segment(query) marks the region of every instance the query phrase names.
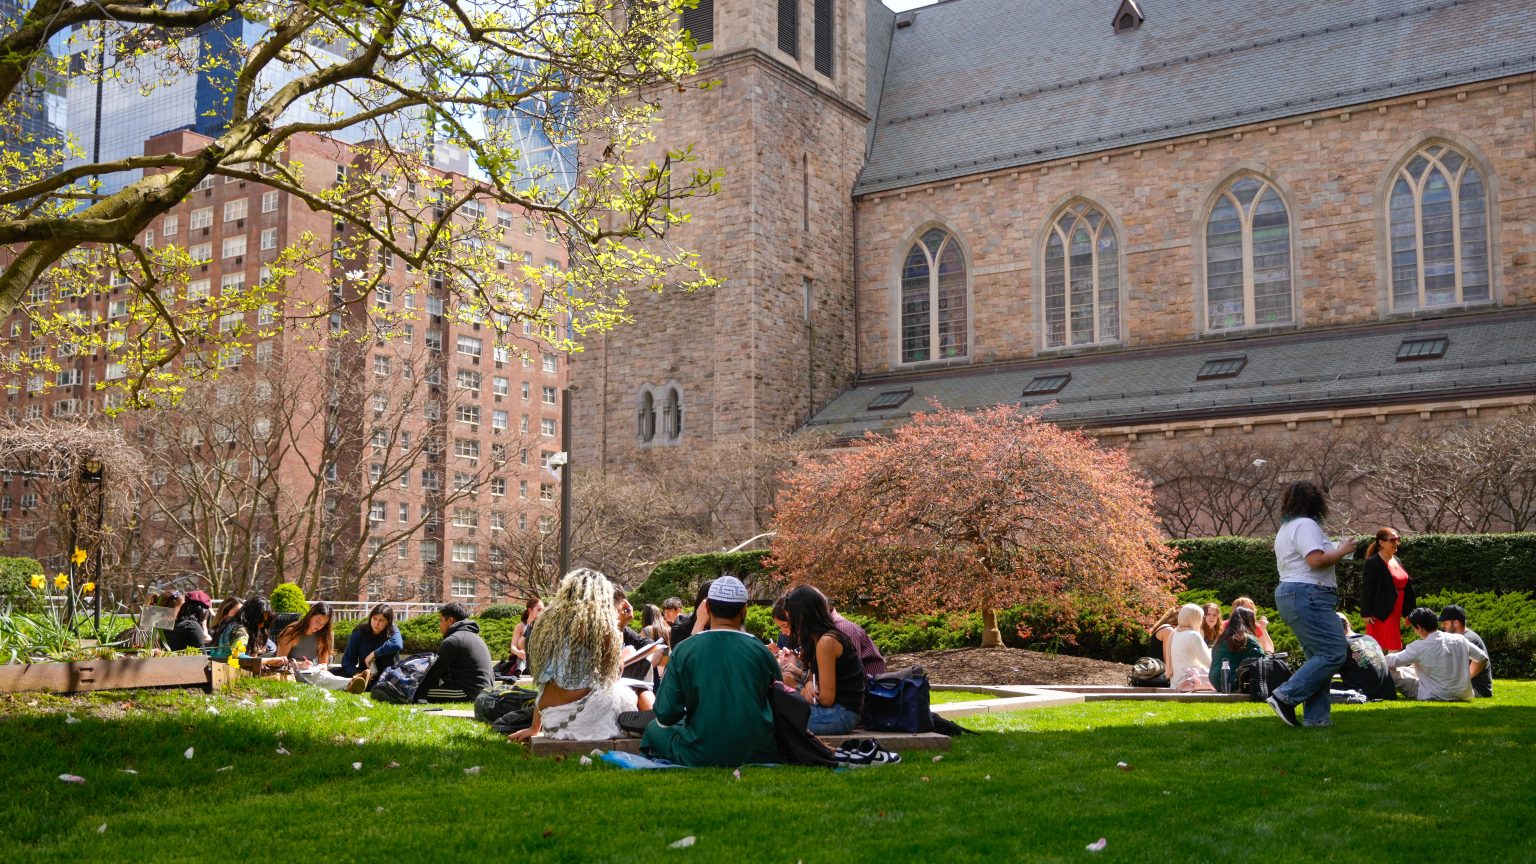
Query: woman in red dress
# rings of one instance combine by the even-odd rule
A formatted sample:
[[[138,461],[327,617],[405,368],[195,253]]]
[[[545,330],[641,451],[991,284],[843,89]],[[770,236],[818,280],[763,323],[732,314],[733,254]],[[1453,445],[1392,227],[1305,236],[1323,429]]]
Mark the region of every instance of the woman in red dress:
[[[1403,649],[1400,623],[1404,611],[1416,608],[1416,599],[1409,575],[1396,556],[1401,541],[1399,532],[1391,528],[1381,528],[1368,548],[1366,561],[1363,569],[1361,611],[1366,623],[1366,633],[1378,642],[1384,651],[1399,651]]]

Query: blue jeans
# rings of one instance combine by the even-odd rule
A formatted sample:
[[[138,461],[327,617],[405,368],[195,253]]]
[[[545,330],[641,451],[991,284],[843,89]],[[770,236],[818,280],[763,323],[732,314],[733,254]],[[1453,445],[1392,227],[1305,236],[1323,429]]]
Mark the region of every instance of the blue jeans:
[[[1288,704],[1303,705],[1303,725],[1312,726],[1330,724],[1330,683],[1347,656],[1347,643],[1336,610],[1338,599],[1337,589],[1299,582],[1281,582],[1276,590],[1276,604],[1282,618],[1295,634],[1306,656],[1305,662],[1286,683],[1275,689],[1274,695]]]
[[[807,728],[813,735],[846,735],[854,729],[860,719],[859,714],[844,706],[838,704],[828,707],[812,701],[810,706],[811,710]]]

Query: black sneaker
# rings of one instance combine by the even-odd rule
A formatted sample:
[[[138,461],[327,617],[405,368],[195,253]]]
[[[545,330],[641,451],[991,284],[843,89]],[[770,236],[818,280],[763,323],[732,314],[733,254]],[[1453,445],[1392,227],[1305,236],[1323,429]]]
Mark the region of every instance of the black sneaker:
[[[634,737],[640,737],[655,716],[654,711],[629,711],[618,714],[617,723],[621,730]]]
[[[1295,706],[1281,700],[1278,696],[1272,693],[1266,701],[1283,722],[1292,727],[1299,727]]]

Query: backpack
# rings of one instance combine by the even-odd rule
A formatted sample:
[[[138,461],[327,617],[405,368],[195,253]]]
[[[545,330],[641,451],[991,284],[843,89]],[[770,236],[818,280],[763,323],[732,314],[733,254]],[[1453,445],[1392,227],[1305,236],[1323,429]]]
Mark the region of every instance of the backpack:
[[[861,725],[870,731],[892,731],[914,733],[933,732],[933,724],[930,709],[930,686],[924,669],[918,665],[878,675],[867,675]]]
[[[1248,658],[1240,663],[1235,673],[1236,685],[1233,692],[1247,693],[1256,701],[1265,701],[1274,690],[1290,679],[1292,671],[1286,659],[1287,655],[1282,653]]]
[[[835,757],[833,751],[807,730],[810,714],[810,706],[799,694],[777,680],[769,689],[767,696],[773,719],[775,743],[781,760],[787,764],[812,765],[835,767],[841,764]]]
[[[436,655],[430,653],[411,656],[384,670],[372,691],[372,698],[377,701],[392,704],[411,704],[420,685],[436,659]]]
[[[475,719],[488,724],[494,724],[505,715],[513,711],[532,705],[537,695],[534,690],[503,684],[497,684],[479,694],[474,701]]]

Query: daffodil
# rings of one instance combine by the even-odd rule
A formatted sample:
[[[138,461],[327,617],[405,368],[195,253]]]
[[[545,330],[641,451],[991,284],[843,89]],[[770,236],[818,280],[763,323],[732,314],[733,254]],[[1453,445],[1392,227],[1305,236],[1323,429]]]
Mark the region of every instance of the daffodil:
[[[90,593],[94,591],[96,586],[94,582],[86,582],[82,587],[82,591],[85,593]]]
[[[71,559],[76,566],[83,564],[88,558],[88,552],[85,550],[77,547],[72,554]]]
[[[43,575],[34,575],[31,579],[31,588],[34,590],[43,590],[46,581]]]
[[[66,589],[69,584],[69,578],[66,574],[60,573],[54,578],[54,585],[56,589],[61,591]]]

